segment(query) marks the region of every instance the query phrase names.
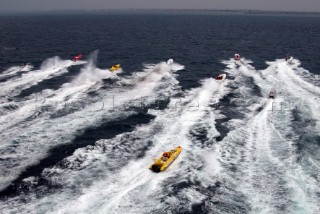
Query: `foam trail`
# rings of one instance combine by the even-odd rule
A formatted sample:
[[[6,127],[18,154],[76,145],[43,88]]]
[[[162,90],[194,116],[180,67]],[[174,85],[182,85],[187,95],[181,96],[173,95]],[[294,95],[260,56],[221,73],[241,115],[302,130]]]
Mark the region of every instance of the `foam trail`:
[[[112,212],[135,212],[139,210],[144,213],[149,213],[150,209],[154,209],[153,204],[160,204],[159,199],[154,195],[165,195],[161,183],[178,173],[181,177],[186,171],[184,166],[188,166],[192,165],[196,162],[193,156],[202,152],[194,148],[190,138],[189,133],[194,125],[199,123],[201,119],[206,117],[210,101],[217,102],[227,91],[223,85],[219,86],[214,79],[206,79],[201,88],[191,91],[184,99],[171,101],[168,109],[163,112],[154,112],[157,116],[156,122],[170,125],[165,127],[151,138],[155,146],[148,151],[145,158],[136,162],[131,162],[120,171],[120,175],[115,175],[118,179],[115,186],[107,189],[103,197],[99,198],[93,205],[87,207],[94,207],[94,204],[101,204],[101,199],[104,201],[102,206],[98,207],[98,212],[103,212],[109,210]],[[168,150],[179,145],[183,147],[183,152],[177,161],[164,173],[160,176],[149,172],[147,169],[150,164],[150,160],[160,154],[165,150]],[[138,179],[138,182],[131,182],[129,174]],[[82,201],[87,199],[89,195],[83,195],[78,199]],[[182,164],[181,160],[191,160],[189,162]],[[175,106],[181,101],[182,108]],[[190,198],[190,203],[194,202],[195,198]],[[135,201],[136,206],[132,207],[132,201]],[[98,186],[106,183],[104,182],[99,182]],[[87,208],[79,211],[86,211]],[[218,134],[214,130],[214,135]],[[92,193],[91,189],[87,192]],[[140,190],[148,190],[146,192]],[[93,188],[96,189],[95,185]]]
[[[134,111],[123,111],[122,106],[131,106],[136,104],[129,102],[142,98],[148,97],[152,100],[146,100],[146,104],[155,102],[151,97],[156,97],[160,94],[165,94],[172,87],[170,84],[175,85],[177,82],[171,73],[171,67],[160,63],[152,69],[143,81],[139,81],[128,90],[125,88],[115,88],[112,92],[118,96],[116,102],[112,105],[106,105],[102,108],[102,100],[106,98],[103,90],[100,95],[100,102],[89,103],[85,108],[60,118],[44,118],[34,119],[31,127],[19,126],[12,127],[11,133],[21,133],[12,139],[3,137],[5,140],[1,148],[1,156],[5,161],[1,161],[1,184],[2,188],[12,181],[18,174],[28,166],[35,163],[46,155],[47,151],[54,146],[70,142],[79,134],[79,130],[83,130],[89,127],[98,126],[100,123],[109,121],[119,118],[124,118],[134,114]],[[13,145],[15,148],[13,152],[16,158],[12,159],[13,155],[8,153]],[[169,82],[162,82],[164,77]],[[154,89],[158,89],[155,94]],[[14,162],[15,167],[11,167]]]
[[[148,111],[157,117],[149,124],[136,127],[133,132],[121,134],[110,140],[100,140],[93,146],[77,149],[73,155],[51,168],[45,169],[39,177],[29,177],[24,180],[25,187],[35,191],[26,196],[22,194],[0,202],[0,209],[9,212],[24,212],[36,210],[43,213],[149,213],[174,212],[189,213],[201,210],[214,213],[319,213],[319,179],[308,171],[310,167],[303,164],[312,165],[316,172],[320,165],[316,155],[301,153],[295,144],[302,143],[309,146],[311,142],[299,142],[302,136],[295,129],[293,123],[301,123],[294,121],[293,109],[279,110],[287,100],[298,99],[306,102],[306,109],[301,109],[302,117],[316,119],[313,100],[307,101],[303,95],[318,97],[317,87],[313,82],[301,77],[301,68],[279,61],[268,63],[270,67],[260,72],[250,65],[251,61],[244,59],[240,63],[233,60],[225,61],[227,73],[234,77],[234,81],[227,81],[219,86],[213,78],[203,81],[202,87],[185,92],[177,91],[176,81],[167,64],[151,65],[142,73],[120,81],[127,90],[113,88],[112,92],[123,96],[115,106],[135,101],[132,94],[146,93],[147,97],[157,100],[161,97],[172,97],[166,109]],[[93,103],[80,111],[55,120],[52,124],[39,123],[39,127],[47,125],[47,131],[53,135],[42,135],[48,140],[59,138],[65,141],[76,135],[64,129],[81,129],[99,122],[101,118],[117,118],[126,116],[118,112],[111,114],[92,113]],[[183,151],[177,160],[162,174],[153,174],[148,169],[153,157],[158,157],[161,153],[179,145],[183,146]],[[231,119],[221,125],[226,126],[231,131],[219,142],[214,139],[220,135],[215,126],[216,118],[223,118],[223,114],[232,115]],[[38,192],[51,192],[37,182],[44,178],[50,184],[63,188],[45,195]],[[271,88],[275,88],[279,96],[272,101],[266,98]],[[221,98],[230,93],[228,106],[219,106]],[[307,131],[318,133],[318,126],[308,124]],[[44,144],[41,136],[37,133],[37,137],[32,140]],[[63,125],[58,129],[50,127],[59,123]],[[31,129],[26,131],[32,133],[39,130]],[[318,155],[316,146],[312,152]],[[7,166],[0,168],[11,169]],[[309,74],[308,78],[315,77]]]
[[[252,90],[250,87],[253,83],[259,86],[263,94],[267,94],[271,87],[276,87],[279,92],[283,86],[285,90],[289,86],[277,84],[274,79],[280,78],[272,74],[267,77],[259,73],[245,62],[234,66],[238,75],[235,80],[242,86],[237,88],[236,92],[249,98],[248,106],[239,106],[247,116],[243,121],[231,120],[229,125],[235,128],[220,144],[215,147],[218,152],[214,153],[221,156],[212,164],[219,166],[219,176],[226,180],[234,188],[237,195],[227,198],[219,196],[220,204],[227,203],[231,206],[242,197],[248,199],[239,207],[249,205],[244,210],[263,213],[294,212],[298,211],[313,213],[319,213],[317,180],[304,172],[300,164],[296,162],[294,143],[285,137],[292,131],[288,126],[291,122],[290,114],[282,113],[277,114],[278,118],[269,114],[273,109],[281,106],[274,106],[272,102],[257,96],[249,96]],[[187,177],[192,181],[207,181],[198,183],[205,188],[215,179],[204,179],[197,169],[203,167],[203,161],[199,159],[199,154],[204,151],[195,145],[195,141],[190,141],[190,129],[199,126],[197,121],[205,116],[204,109],[189,115],[188,111],[206,99],[210,93],[202,93],[188,96],[188,100],[200,100],[192,104],[183,103],[189,110],[174,111],[169,107],[166,111],[166,120],[160,119],[162,114],[157,112],[157,119],[164,120],[163,124],[171,124],[168,128],[164,127],[163,131],[159,131],[150,140],[156,145],[147,151],[144,158],[138,161],[134,160],[123,166],[122,170],[114,176],[103,177],[106,181],[97,182],[92,186],[85,189],[84,195],[72,202],[62,205],[61,212],[66,212],[74,210],[78,212],[86,212],[96,208],[98,212],[136,212],[149,213],[155,211],[154,204],[158,204],[156,210],[179,209],[180,198],[189,204],[199,203],[206,198],[209,193],[203,194],[191,186],[180,191],[173,196],[165,193],[172,191],[167,186],[188,181]],[[177,161],[161,177],[142,171],[151,164],[146,160],[159,154],[169,145],[167,149],[177,146],[169,143],[178,141],[185,151]],[[210,209],[223,213],[223,207],[213,205]],[[275,103],[282,103],[284,94],[280,93]],[[230,196],[230,186],[224,190],[226,195]],[[209,169],[212,163],[206,159],[207,165]],[[243,103],[243,97],[234,99]],[[106,188],[106,183],[113,184]],[[190,212],[190,208],[186,208],[186,212]],[[170,121],[170,116],[176,119]],[[232,67],[228,72],[233,73]],[[291,95],[290,91],[284,95]],[[77,204],[84,204],[78,208]],[[161,185],[164,181],[166,185]],[[214,200],[213,196],[210,200]]]
[[[266,97],[271,89],[274,88],[278,91],[278,96],[284,97],[288,96],[295,99],[291,99],[291,107],[297,106],[299,108],[303,104],[302,108],[306,106],[306,112],[311,110],[312,117],[318,119],[317,126],[317,130],[319,130],[319,108],[318,103],[320,103],[320,88],[314,84],[306,81],[301,77],[301,73],[306,74],[310,73],[299,67],[299,61],[294,59],[293,64],[289,64],[283,60],[277,60],[274,62],[266,62],[270,66],[266,69],[261,71],[255,71],[253,67],[251,66],[248,67],[246,62],[244,63],[240,63],[232,61],[233,60],[223,62],[230,67],[229,72],[236,77],[241,78],[242,76],[251,77],[253,78],[254,82],[261,89],[263,97]],[[315,81],[317,77],[313,75]],[[310,78],[311,75],[306,75]],[[285,102],[289,102],[285,100]]]
[[[53,111],[52,107],[57,111],[65,108],[65,106],[70,105],[78,100],[81,100],[81,96],[85,101],[84,93],[94,87],[97,91],[101,86],[101,79],[118,79],[120,78],[116,75],[122,72],[122,69],[111,72],[108,70],[103,70],[96,67],[95,63],[97,56],[97,51],[91,55],[91,56],[88,64],[82,69],[80,73],[71,83],[67,83],[62,86],[62,88],[56,91],[47,90],[39,95],[36,94],[34,98],[18,104],[14,102],[4,104],[1,106],[3,117],[0,117],[0,128],[4,131],[9,129],[15,125],[21,123],[27,118],[33,117],[36,113],[36,117],[45,116],[44,111],[38,111],[42,108],[50,106],[49,110]],[[170,67],[171,71],[182,69],[184,67],[174,62]],[[122,80],[126,84],[135,84],[140,80],[136,78],[132,80]],[[160,66],[152,65],[153,67],[147,72],[161,72],[161,69],[156,68]],[[147,81],[152,81],[154,80],[149,78],[156,76],[145,73]],[[162,64],[161,66],[169,67],[170,66]],[[10,111],[11,108],[15,111]],[[19,109],[17,110],[18,106],[19,104]],[[10,107],[14,105],[14,108]]]
[[[14,66],[8,69],[2,73],[0,75],[0,80],[11,78],[17,75],[18,74],[23,72],[27,72],[33,69],[34,68],[31,64],[27,63],[29,64],[18,66]]]
[[[98,82],[103,79],[112,78],[117,78],[116,74],[122,72],[122,70],[112,73],[108,71],[102,70],[96,67],[94,63],[97,53],[91,55],[89,59],[89,63],[85,67],[81,69],[80,74],[70,83],[66,83],[59,89],[55,91],[49,90],[45,90],[39,95],[37,94],[32,98],[22,102],[13,102],[0,105],[0,109],[2,109],[2,113],[3,115],[0,119],[0,128],[4,131],[12,127],[17,124],[21,123],[35,114],[42,114],[37,116],[45,116],[43,111],[40,110],[44,108],[50,106],[49,110],[52,111],[54,107],[56,111],[62,108],[66,105],[76,101],[82,96],[84,96],[85,92],[95,85]],[[52,65],[45,64],[44,67],[49,67]],[[14,106],[16,108],[9,108],[10,106]],[[13,111],[9,110],[13,109]]]
[[[316,125],[315,129],[320,131],[320,126],[319,107],[318,103],[320,103],[320,87],[314,84],[315,80],[309,82],[305,80],[301,76],[301,71],[308,74],[308,72],[298,66],[298,61],[292,61],[297,64],[289,64],[281,60],[277,60],[274,62],[267,62],[270,66],[265,70],[261,72],[266,80],[266,84],[270,84],[279,91],[279,95],[284,97],[286,96],[292,98],[289,100],[285,100],[286,103],[291,105],[290,109],[296,108],[303,112],[306,116],[311,118],[316,119]],[[309,77],[313,75],[308,75]],[[312,76],[315,78],[317,76]]]
[[[40,70],[35,71],[31,71],[22,75],[21,77],[13,78],[1,83],[0,84],[1,90],[0,97],[12,97],[18,95],[21,91],[30,87],[46,79],[61,75],[62,74],[68,72],[66,68],[74,65],[78,65],[86,63],[85,61],[80,61],[74,62],[70,60],[62,60],[58,57],[54,57],[46,60],[42,63]]]
[[[221,171],[227,179],[230,184],[235,186],[248,200],[250,208],[254,213],[276,213],[285,211],[288,212],[297,212],[318,213],[320,208],[316,205],[319,198],[317,194],[320,188],[316,186],[317,180],[305,172],[301,163],[297,161],[299,156],[294,142],[299,138],[292,129],[292,109],[280,110],[283,108],[282,104],[293,97],[301,96],[301,93],[305,93],[311,96],[318,91],[313,86],[303,82],[304,86],[299,85],[300,80],[289,67],[291,66],[282,60],[278,60],[275,62],[269,62],[269,67],[263,71],[256,71],[237,66],[231,62],[226,62],[229,66],[229,72],[237,77],[235,80],[240,84],[244,82],[246,78],[253,78],[254,84],[258,85],[265,95],[272,86],[278,91],[278,97],[273,101],[264,102],[262,98],[252,96],[249,100],[260,99],[261,106],[259,111],[247,112],[245,121],[237,120],[232,120],[228,122],[229,126],[233,129],[221,143],[220,152],[220,161],[224,167]],[[256,109],[255,104],[251,104],[250,109]],[[243,111],[241,106],[238,106],[238,111]],[[309,102],[309,107],[313,105]]]
[[[57,110],[62,109],[63,105],[71,103],[79,99],[80,96],[98,83],[101,83],[101,80],[106,79],[119,79],[118,74],[123,72],[122,69],[112,72],[106,69],[107,70],[100,69],[96,67],[97,51],[91,55],[89,62],[84,68],[81,69],[80,73],[72,82],[64,84],[61,89],[60,89],[44,102],[44,105],[55,103],[59,103]],[[98,91],[101,86],[100,84],[94,89]]]
[[[294,59],[292,63],[286,63],[285,65],[291,69],[288,69],[293,71],[291,73],[290,71],[290,76],[298,83],[307,90],[314,92],[316,91],[319,95],[320,91],[319,89],[320,85],[320,81],[319,83],[320,77],[320,76],[316,74],[311,73],[307,70],[301,67],[301,63],[298,59]]]
[[[158,194],[162,189],[162,182],[175,175],[174,172],[183,177],[184,167],[180,168],[182,160],[190,160],[183,164],[189,166],[195,162],[199,164],[194,158],[206,150],[193,147],[189,133],[195,124],[204,123],[211,126],[214,118],[213,113],[209,118],[208,116],[211,105],[218,102],[228,91],[223,84],[219,85],[214,79],[208,79],[203,82],[203,87],[187,92],[186,98],[171,98],[168,108],[163,111],[153,110],[149,112],[157,116],[151,124],[138,127],[132,134],[122,134],[111,140],[104,140],[98,141],[94,147],[85,148],[77,150],[74,154],[65,161],[66,168],[60,168],[57,166],[52,169],[45,170],[44,175],[53,182],[63,182],[63,187],[68,187],[63,194],[52,195],[48,197],[53,199],[44,198],[38,202],[37,206],[47,210],[44,206],[46,201],[51,200],[55,201],[57,206],[55,211],[60,212],[88,212],[90,209],[97,213],[134,212],[140,207],[139,212],[148,213],[149,209],[154,209],[153,204],[159,204],[156,197],[153,199],[154,194]],[[165,172],[161,174],[157,174],[151,173],[148,169],[153,157],[157,157],[162,152],[178,145],[183,146],[183,152],[176,162]],[[78,187],[85,187],[81,195],[73,195],[70,188],[74,182],[78,182]],[[212,127],[211,137],[215,137],[220,134]],[[143,157],[137,160],[135,156],[142,152]],[[86,182],[94,183],[89,187],[84,186]],[[92,178],[92,174],[98,175],[98,180]],[[190,197],[190,201],[194,202],[197,198]],[[66,201],[65,197],[70,199],[70,196],[74,199]],[[132,206],[132,201],[134,201],[136,206]],[[147,150],[143,149],[147,146]]]
[[[228,154],[227,159],[223,158],[219,160],[225,164],[228,162],[236,165],[238,169],[236,175],[231,175],[239,179],[233,182],[238,183],[238,190],[245,194],[249,201],[251,208],[254,213],[276,213],[283,209],[289,212],[296,210],[303,210],[309,212],[316,211],[308,204],[316,204],[316,195],[311,192],[317,189],[315,180],[305,175],[298,164],[294,162],[294,151],[291,147],[292,144],[285,139],[279,137],[278,128],[274,128],[270,122],[272,120],[268,115],[272,108],[272,102],[269,102],[265,109],[248,121],[246,126],[230,133],[228,138],[222,143],[231,142],[224,146],[220,151]],[[234,149],[227,148],[229,146],[234,147]],[[308,185],[302,184],[307,181]],[[240,145],[231,145],[237,143]]]

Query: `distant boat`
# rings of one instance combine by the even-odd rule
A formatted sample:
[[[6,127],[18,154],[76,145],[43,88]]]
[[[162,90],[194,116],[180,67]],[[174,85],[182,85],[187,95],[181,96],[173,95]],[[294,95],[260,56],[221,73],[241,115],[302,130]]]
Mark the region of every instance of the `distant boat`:
[[[218,75],[215,79],[216,80],[222,81],[226,79],[226,74],[222,74]]]
[[[74,60],[75,62],[82,59],[83,58],[83,54],[80,54],[76,56],[73,58],[73,62]]]
[[[32,66],[28,63],[24,63],[26,64],[23,64],[19,67],[21,68],[20,71],[28,71],[28,68]]]
[[[239,61],[241,57],[240,58],[240,54],[236,53],[234,56],[234,59],[238,61]]]
[[[290,65],[292,63],[293,59],[293,57],[289,55],[288,54],[285,58],[285,59]]]
[[[168,65],[174,64],[172,63],[174,62],[173,59],[169,59],[167,62]]]
[[[117,65],[114,65],[110,68],[108,69],[111,71],[115,71],[121,68],[121,65],[119,64],[115,64]]]
[[[276,98],[276,90],[275,89],[271,89],[270,93],[269,91],[269,96],[267,97],[274,99]]]

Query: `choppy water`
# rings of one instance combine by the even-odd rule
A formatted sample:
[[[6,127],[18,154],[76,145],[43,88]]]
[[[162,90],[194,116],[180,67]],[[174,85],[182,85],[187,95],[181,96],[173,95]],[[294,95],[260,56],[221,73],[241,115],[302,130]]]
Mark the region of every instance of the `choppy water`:
[[[320,213],[320,207],[320,124],[319,43],[320,17],[209,15],[193,14],[179,15],[145,15],[133,14],[90,16],[3,16],[0,20],[0,169],[0,210],[4,213],[254,213]],[[155,174],[147,169],[154,159],[179,144],[183,149],[181,155],[164,173]],[[116,63],[122,63],[122,69],[111,73],[107,68]],[[227,73],[227,79],[223,82],[218,82],[213,78],[220,73]],[[76,62],[69,60],[78,53],[83,53],[86,59]],[[275,101],[267,98],[271,89],[278,91]],[[289,52],[294,58],[291,64],[286,62],[283,58]],[[231,57],[237,52],[242,55],[241,61],[236,61]],[[175,59],[173,64],[165,62],[171,58]],[[21,63],[31,63],[27,66],[20,66]]]

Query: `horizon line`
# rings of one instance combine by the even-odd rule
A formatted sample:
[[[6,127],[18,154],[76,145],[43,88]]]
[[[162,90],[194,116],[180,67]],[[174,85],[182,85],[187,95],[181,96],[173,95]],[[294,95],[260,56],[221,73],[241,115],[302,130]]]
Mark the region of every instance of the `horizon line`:
[[[232,13],[253,14],[284,14],[282,15],[289,14],[287,15],[294,14],[307,14],[320,15],[320,11],[297,11],[275,10],[252,9],[159,9],[155,8],[147,9],[142,9],[136,8],[138,9],[68,9],[46,10],[29,10],[25,11],[21,10],[0,10],[0,15],[25,15],[29,14],[30,15],[34,14],[35,15],[39,14],[44,15],[48,14],[49,15],[58,14],[60,13],[66,15],[69,13],[71,15],[76,15],[73,13],[92,13],[101,14],[111,12],[151,12],[155,11],[160,12],[227,12]]]

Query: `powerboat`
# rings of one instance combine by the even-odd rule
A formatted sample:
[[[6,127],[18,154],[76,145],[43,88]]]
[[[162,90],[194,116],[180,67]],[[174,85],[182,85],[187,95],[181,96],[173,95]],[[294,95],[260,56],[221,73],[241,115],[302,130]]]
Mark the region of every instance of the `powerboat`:
[[[110,68],[108,69],[111,71],[115,71],[120,69],[121,67],[121,65],[119,64],[115,64],[117,65],[114,65]]]
[[[164,152],[160,158],[156,159],[154,159],[154,163],[148,168],[154,172],[161,172],[168,168],[171,163],[178,157],[181,152],[182,149],[181,146],[179,146],[173,149],[168,152]]]
[[[234,56],[234,59],[238,61],[239,61],[241,57],[240,58],[240,54],[236,53]]]
[[[214,79],[220,81],[224,81],[226,78],[226,74],[221,74],[219,75]]]
[[[276,98],[276,90],[275,89],[271,89],[270,93],[269,91],[269,96],[267,97],[274,99]]]
[[[293,59],[293,57],[288,55],[288,56],[285,57],[286,63],[287,61],[290,65],[292,63]]]
[[[172,65],[174,61],[172,60],[174,59],[169,59],[167,62],[168,65]]]

